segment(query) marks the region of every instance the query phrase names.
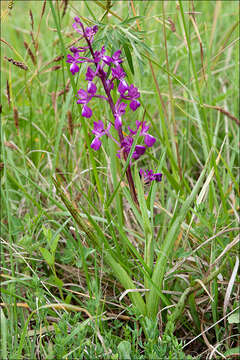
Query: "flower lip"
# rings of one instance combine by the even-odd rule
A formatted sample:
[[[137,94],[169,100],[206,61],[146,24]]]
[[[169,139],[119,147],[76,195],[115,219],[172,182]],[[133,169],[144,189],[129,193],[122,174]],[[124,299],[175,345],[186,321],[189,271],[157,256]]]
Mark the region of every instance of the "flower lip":
[[[91,144],[91,148],[92,148],[97,151],[101,146],[101,141],[98,139],[104,135],[109,135],[109,132],[111,125],[110,123],[106,129],[104,129],[104,124],[100,119],[98,122],[94,122],[94,128],[92,131],[92,132],[95,136],[95,137]]]
[[[116,68],[112,68],[112,76],[117,79],[120,80],[122,80],[126,75],[126,74],[123,69],[122,69],[120,65],[119,64]]]
[[[141,127],[140,136],[144,136],[144,140],[145,144],[149,147],[152,147],[156,141],[156,138],[151,135],[147,132],[150,126],[148,124],[147,126],[145,121],[141,122],[137,120],[136,123],[136,130],[132,130],[129,126],[128,129],[132,135],[136,135],[137,132],[140,127]]]
[[[82,109],[82,116],[87,118],[91,118],[92,114],[92,110],[85,104]]]

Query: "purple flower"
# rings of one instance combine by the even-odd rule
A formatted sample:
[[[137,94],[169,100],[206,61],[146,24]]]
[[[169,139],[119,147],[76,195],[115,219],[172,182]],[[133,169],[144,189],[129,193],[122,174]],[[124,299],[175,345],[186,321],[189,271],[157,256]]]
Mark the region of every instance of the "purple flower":
[[[129,126],[128,129],[133,135],[135,135],[140,127],[141,127],[140,136],[144,136],[144,140],[145,144],[149,147],[153,146],[156,141],[156,140],[152,135],[148,134],[148,130],[150,126],[145,124],[147,123],[145,122],[136,121],[136,124],[137,128],[134,132]]]
[[[139,173],[141,177],[143,177],[145,183],[149,183],[155,180],[155,181],[160,182],[162,179],[162,173],[158,173],[154,174],[152,169],[144,171],[143,169],[140,169]]]
[[[92,112],[91,108],[90,108],[85,104],[82,109],[82,116],[87,118],[91,118],[92,114]]]
[[[111,126],[111,124],[110,123],[106,130],[105,128],[104,130],[104,125],[102,121],[100,119],[98,122],[94,122],[94,128],[92,131],[92,132],[95,136],[95,137],[91,144],[91,148],[92,148],[97,151],[101,146],[101,141],[99,138],[106,134],[107,135],[109,135],[109,130]]]
[[[126,136],[121,143],[121,149],[125,152],[126,152],[128,155],[131,150],[133,142],[133,138],[130,136]],[[145,152],[146,148],[145,147],[140,145],[136,145],[136,146],[132,155],[132,158],[136,160],[140,158]],[[118,153],[118,157],[120,157],[119,154],[122,151],[120,150]]]
[[[115,111],[114,115],[115,117],[115,128],[118,130],[122,125],[122,121],[121,116],[125,114],[125,110],[127,106],[127,104],[126,104],[122,102],[123,103],[120,103]]]
[[[121,54],[121,50],[120,49],[118,50],[113,54],[112,59],[113,64],[117,65],[116,66],[122,63],[124,61],[120,58]]]
[[[128,89],[128,85],[125,80],[121,80],[123,81],[120,81],[118,88],[118,92],[119,92],[121,96],[121,98],[124,94]]]
[[[132,111],[134,111],[140,106],[140,102],[136,100],[136,99],[140,97],[140,94],[137,87],[134,87],[132,83],[129,87],[127,84],[124,80],[122,81],[120,81],[120,83],[118,87],[118,90],[122,98],[129,101],[130,99],[130,107]]]
[[[92,81],[96,75],[96,74],[92,68],[88,67],[87,70],[85,79],[88,81]]]
[[[140,106],[140,102],[135,100],[132,100],[129,106],[130,106],[130,107],[132,111],[136,111],[136,109]]]
[[[109,79],[107,79],[106,82],[107,87],[110,92],[114,87],[113,81]]]
[[[79,52],[79,49],[73,46],[70,48],[70,51],[74,53],[74,54]]]
[[[87,105],[94,95],[95,95],[97,88],[95,84],[89,80],[87,92],[86,90],[80,89],[78,91],[78,95],[79,99],[77,101],[78,104],[82,104],[84,105],[82,109],[82,116],[88,118],[90,118],[92,115],[92,111]]]
[[[83,26],[82,22],[81,22],[79,17],[75,17],[74,19],[75,21],[72,26],[77,32],[83,35],[83,29],[82,31]]]
[[[110,66],[112,62],[115,66],[117,66],[123,62],[124,61],[120,58],[121,52],[121,50],[117,50],[112,56],[113,57],[107,56],[107,55],[103,57],[103,59],[104,63],[105,63]]]
[[[94,53],[94,57],[95,63],[99,63],[104,57],[105,50],[106,52],[104,45],[101,50],[102,51],[95,51]]]
[[[94,36],[98,30],[98,26],[96,25],[95,25],[92,27],[88,27],[84,29],[84,27],[79,17],[74,17],[75,23],[72,25],[75,30],[86,38],[90,41],[90,44],[93,40]]]
[[[122,80],[126,75],[126,74],[121,67],[121,66],[118,65],[116,68],[112,68],[112,74],[113,78],[115,78],[119,80]]]
[[[95,84],[93,82],[89,81],[88,84],[87,92],[93,96],[94,96],[97,90],[97,88]]]
[[[66,62],[71,64],[70,69],[70,71],[72,72],[72,76],[73,75],[79,71],[79,66],[76,64],[80,62],[79,60],[79,56],[78,52],[74,52],[73,54],[74,54],[73,56],[69,54],[68,53]]]
[[[122,97],[127,100],[131,100],[130,107],[134,112],[140,105],[140,102],[136,100],[136,99],[140,97],[140,94],[137,87],[133,87],[135,86],[132,84],[128,87],[127,91],[127,95],[124,95],[123,93]]]

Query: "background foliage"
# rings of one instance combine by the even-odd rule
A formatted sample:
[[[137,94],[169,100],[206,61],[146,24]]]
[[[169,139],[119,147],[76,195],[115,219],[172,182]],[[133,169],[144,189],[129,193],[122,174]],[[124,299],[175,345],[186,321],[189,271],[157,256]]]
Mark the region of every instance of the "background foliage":
[[[239,279],[238,275],[239,189],[239,143],[238,94],[239,64],[237,1],[68,1],[1,1],[1,8],[1,167],[1,281],[1,358],[91,359],[96,358],[118,359],[169,358],[230,358],[239,355]],[[74,16],[81,16],[86,25],[100,24],[95,47],[105,45],[110,53],[121,47],[126,60],[124,66],[129,82],[139,87],[142,106],[137,112],[126,117],[127,125],[132,126],[145,116],[157,141],[156,146],[146,153],[137,164],[134,175],[140,202],[140,210],[133,204],[122,172],[123,168],[115,154],[117,149],[106,139],[102,150],[96,153],[89,149],[92,125],[81,118],[63,54],[77,38],[71,26]],[[143,186],[138,176],[140,166],[164,172],[162,183],[151,187]],[[110,119],[110,110],[97,99],[94,103],[94,120]],[[84,64],[77,79],[77,88],[81,87],[86,69]]]

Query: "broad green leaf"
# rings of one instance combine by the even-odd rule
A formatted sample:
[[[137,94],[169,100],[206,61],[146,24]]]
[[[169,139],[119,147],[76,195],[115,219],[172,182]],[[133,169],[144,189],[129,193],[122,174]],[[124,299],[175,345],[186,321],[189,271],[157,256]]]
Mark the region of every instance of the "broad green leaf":
[[[232,314],[228,317],[228,323],[231,324],[235,323],[238,324],[240,323],[240,316],[239,311],[236,310],[236,312]]]
[[[121,341],[119,345],[118,344],[118,349],[120,357],[120,359],[132,360],[131,359],[131,346],[130,342],[126,341]]]
[[[58,242],[60,238],[60,234],[57,234],[53,240],[52,241],[50,245],[51,252],[54,254],[56,250],[58,243]]]
[[[47,263],[49,266],[53,266],[54,264],[54,256],[45,248],[40,247],[40,250],[44,259]]]

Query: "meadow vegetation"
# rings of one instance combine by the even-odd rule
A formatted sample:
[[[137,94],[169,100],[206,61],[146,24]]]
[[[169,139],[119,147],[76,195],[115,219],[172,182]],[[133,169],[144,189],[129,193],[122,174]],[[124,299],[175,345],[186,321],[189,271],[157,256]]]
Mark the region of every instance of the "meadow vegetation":
[[[113,1],[109,0],[77,1],[68,0],[26,1],[1,1],[1,4],[1,224],[1,359],[224,359],[240,357],[239,340],[240,323],[239,316],[239,118],[238,82],[239,78],[239,25],[237,1]],[[86,38],[79,40],[85,28],[94,29],[93,52],[105,48],[107,55],[116,59],[105,58],[105,72],[93,78],[100,95],[87,103],[79,89],[86,89],[86,71],[92,77],[88,62],[78,63],[79,71],[68,62],[71,47],[86,46]],[[119,63],[125,71],[124,84],[121,73],[115,76],[111,97],[115,105],[120,94],[122,100],[131,102],[130,106],[116,115],[109,99],[103,90]],[[126,145],[112,141],[112,137],[126,137],[129,130],[132,140]],[[134,83],[134,95],[127,100],[126,93]],[[71,27],[78,17],[80,32]],[[92,57],[89,46],[84,56]],[[103,134],[102,125],[111,127]],[[127,88],[119,90],[119,84]]]

